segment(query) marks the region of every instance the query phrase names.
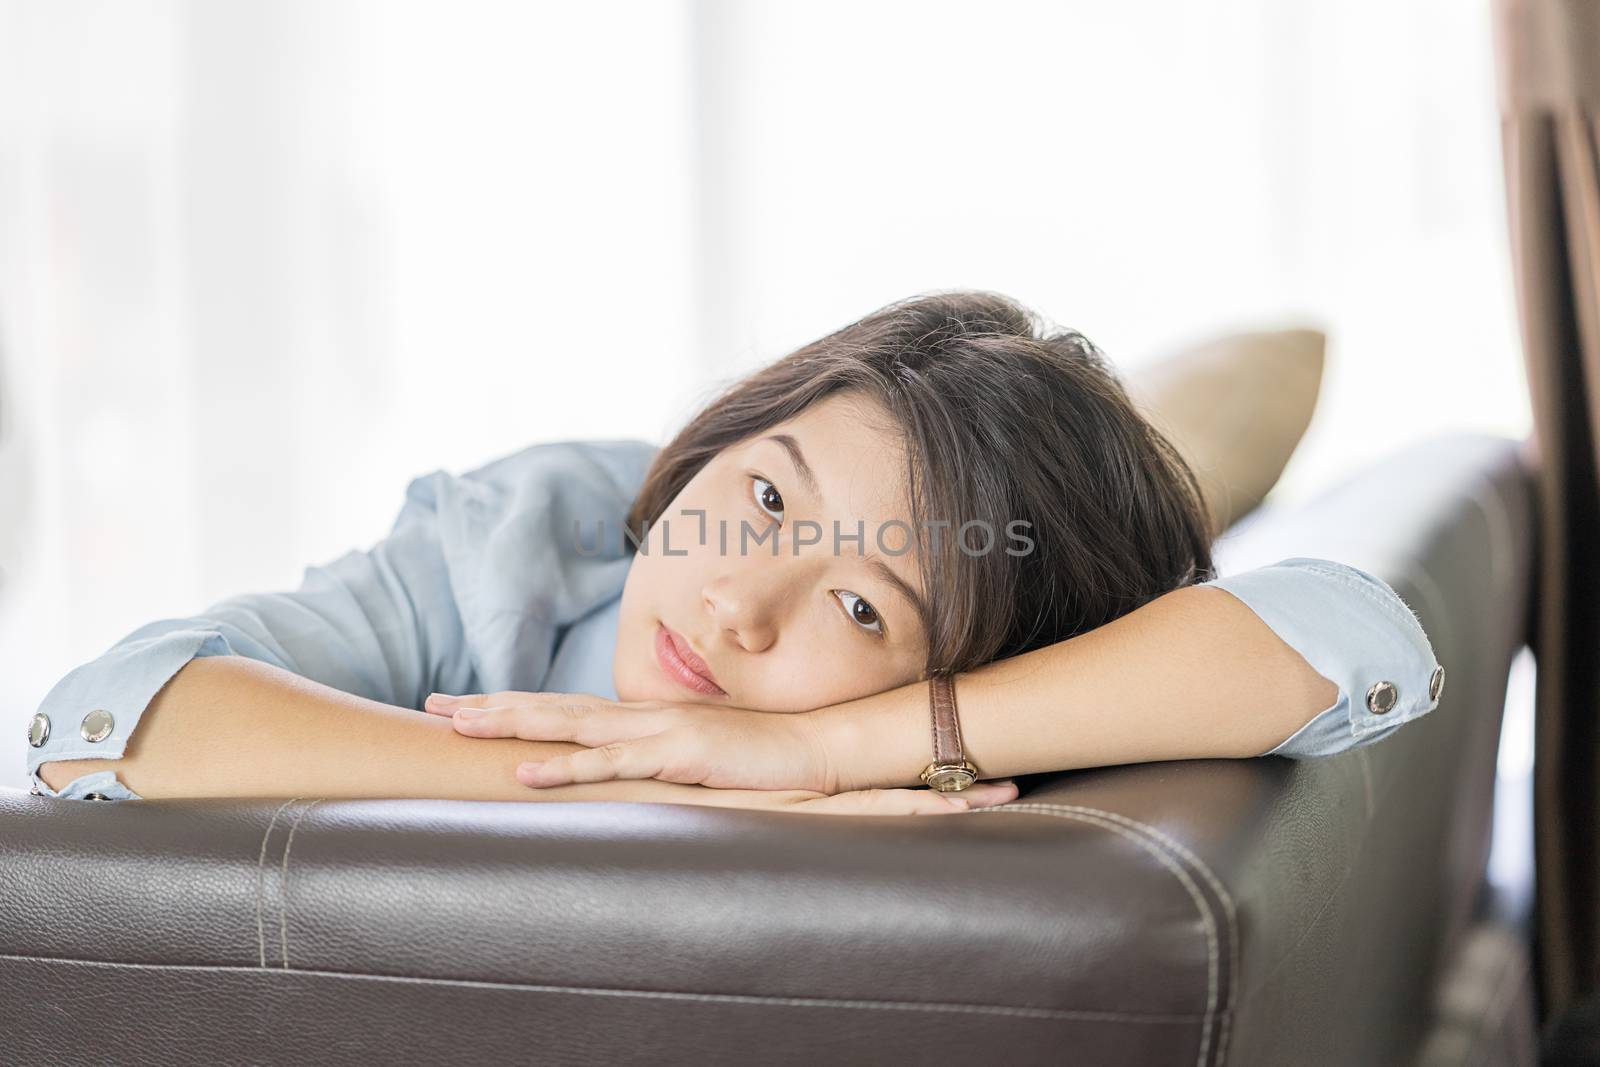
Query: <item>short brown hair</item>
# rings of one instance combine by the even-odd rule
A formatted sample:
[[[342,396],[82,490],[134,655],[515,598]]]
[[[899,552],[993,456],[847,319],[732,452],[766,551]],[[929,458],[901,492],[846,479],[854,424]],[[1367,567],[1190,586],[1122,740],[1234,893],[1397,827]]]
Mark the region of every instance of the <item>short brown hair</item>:
[[[947,292],[896,302],[805,346],[738,381],[701,409],[655,457],[627,519],[631,534],[639,542],[696,473],[716,454],[795,416],[825,397],[847,391],[875,398],[892,414],[904,434],[916,551],[930,615],[921,620],[928,638],[926,673],[958,672],[1070,638],[1113,620],[1164,593],[1214,576],[1207,516],[1194,474],[1170,442],[1140,415],[1102,353],[1077,330],[1049,330],[1036,315],[1005,296],[984,292]],[[949,535],[931,551],[929,520],[943,520],[952,533],[969,520],[982,520],[994,531],[1022,519],[1034,547],[1026,554],[963,552]]]

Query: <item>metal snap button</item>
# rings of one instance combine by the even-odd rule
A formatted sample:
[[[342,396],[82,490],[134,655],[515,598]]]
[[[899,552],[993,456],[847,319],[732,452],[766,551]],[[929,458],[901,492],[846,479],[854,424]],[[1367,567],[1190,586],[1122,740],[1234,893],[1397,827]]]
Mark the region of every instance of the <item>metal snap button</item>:
[[[1398,699],[1398,691],[1394,684],[1388,681],[1379,681],[1372,686],[1367,693],[1366,702],[1369,709],[1375,714],[1385,714],[1394,708]]]
[[[114,719],[110,712],[102,709],[97,709],[87,714],[83,719],[80,730],[81,737],[88,742],[100,742],[111,735],[114,725]]]
[[[85,795],[84,799],[92,801],[105,801],[110,799],[102,793],[94,792]]]
[[[38,748],[43,746],[47,741],[50,735],[51,723],[48,716],[41,712],[34,715],[30,720],[28,730],[28,740],[31,747]]]
[[[1429,695],[1432,700],[1438,700],[1442,691],[1445,677],[1445,672],[1443,667],[1440,665],[1435,668],[1430,679],[1429,686]]]

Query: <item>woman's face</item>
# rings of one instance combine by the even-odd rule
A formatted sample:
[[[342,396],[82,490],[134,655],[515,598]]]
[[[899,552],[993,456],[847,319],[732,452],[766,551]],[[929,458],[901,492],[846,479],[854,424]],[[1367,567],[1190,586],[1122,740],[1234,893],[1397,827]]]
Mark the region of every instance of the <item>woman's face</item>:
[[[875,400],[835,393],[794,418],[718,454],[690,480],[653,526],[630,567],[621,602],[613,681],[620,699],[723,704],[766,711],[801,711],[842,702],[919,680],[927,643],[914,602],[922,591],[911,543],[910,510],[903,474],[905,449],[889,415]],[[696,669],[716,684],[685,674],[686,655]]]

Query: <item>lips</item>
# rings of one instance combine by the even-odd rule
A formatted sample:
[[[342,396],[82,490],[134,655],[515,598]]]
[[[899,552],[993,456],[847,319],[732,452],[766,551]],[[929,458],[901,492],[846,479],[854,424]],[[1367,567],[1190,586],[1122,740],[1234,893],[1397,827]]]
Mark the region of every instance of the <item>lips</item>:
[[[655,642],[655,649],[658,661],[667,675],[686,688],[703,695],[714,696],[726,696],[726,692],[719,686],[705,661],[693,652],[684,638],[662,624],[658,624]]]

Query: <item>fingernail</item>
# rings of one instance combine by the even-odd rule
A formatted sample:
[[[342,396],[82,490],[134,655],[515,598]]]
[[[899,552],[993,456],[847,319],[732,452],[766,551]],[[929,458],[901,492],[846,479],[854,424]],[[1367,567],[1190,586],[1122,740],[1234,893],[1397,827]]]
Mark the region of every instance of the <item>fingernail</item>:
[[[483,709],[473,708],[457,708],[454,714],[456,718],[468,720],[478,718],[484,714]]]
[[[519,764],[516,770],[519,776],[532,776],[544,764],[539,761],[530,761]]]
[[[995,780],[992,784],[1004,786],[1016,784],[1013,778],[1007,778],[1005,779]]]
[[[944,795],[944,799],[954,807],[965,810],[970,808],[969,802],[964,798],[957,797],[948,795]]]
[[[447,705],[452,704],[461,698],[441,693],[432,693],[427,697],[427,702],[437,705]]]

